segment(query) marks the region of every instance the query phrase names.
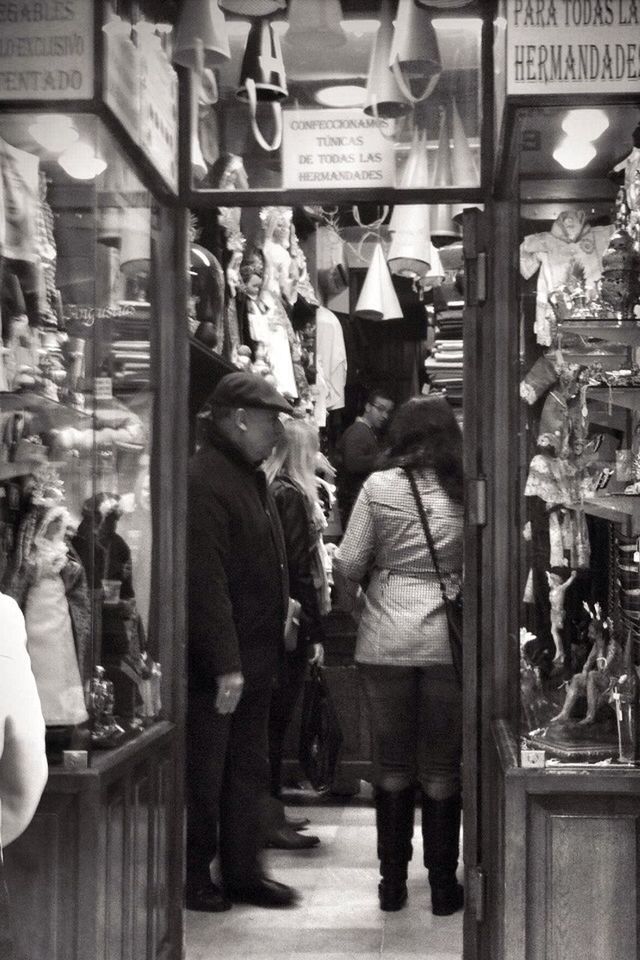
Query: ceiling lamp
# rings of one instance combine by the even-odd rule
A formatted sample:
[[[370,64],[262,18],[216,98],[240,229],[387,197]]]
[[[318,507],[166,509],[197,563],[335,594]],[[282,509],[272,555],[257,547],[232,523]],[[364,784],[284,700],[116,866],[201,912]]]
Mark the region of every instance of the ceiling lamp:
[[[387,258],[388,265],[392,273],[411,278],[423,276],[427,274],[431,265],[429,257],[431,246],[429,227],[429,207],[423,204],[399,205],[394,206],[389,228],[393,235]]]
[[[95,155],[93,148],[82,141],[74,143],[58,157],[58,162],[68,175],[75,179],[84,180],[91,180],[101,174],[107,168],[107,162]]]
[[[577,109],[568,111],[562,121],[562,128],[567,136],[589,142],[593,142],[601,136],[609,126],[609,120],[605,112],[599,109]]]
[[[592,143],[581,139],[565,137],[553,152],[553,157],[564,169],[575,170],[582,169],[587,166],[596,155],[596,150]]]
[[[289,0],[288,30],[283,36],[283,42],[290,45],[295,44],[307,45],[316,48],[338,47],[346,44],[347,38],[341,24],[342,14],[340,0]]]
[[[241,68],[239,85],[236,94],[239,99],[249,104],[251,117],[251,127],[256,141],[265,151],[272,152],[280,147],[282,136],[282,118],[280,101],[288,97],[288,91],[284,64],[279,40],[271,22],[265,19],[253,20],[248,36]],[[260,131],[257,121],[257,102],[266,102],[272,105],[275,127],[274,137],[271,143],[267,142]]]
[[[68,115],[50,114],[39,117],[37,121],[31,124],[28,129],[29,133],[39,145],[49,152],[54,153],[61,153],[79,140],[79,134]]]
[[[363,106],[367,92],[363,86],[352,84],[344,84],[342,85],[335,85],[322,88],[316,91],[314,97],[317,102],[326,107],[342,108],[359,107]]]
[[[364,112],[371,116],[378,116],[388,119],[395,118],[407,113],[411,108],[411,104],[398,85],[394,73],[390,70],[391,51],[394,33],[391,8],[389,0],[383,0],[380,15],[380,24],[375,39],[369,63]]]
[[[220,9],[217,0],[184,0],[177,25],[173,55],[173,62],[192,69],[201,74],[204,67],[213,68],[230,59],[229,43],[224,15]]]
[[[453,179],[452,160],[447,117],[445,109],[440,107],[440,127],[433,186],[438,187],[452,187]],[[451,204],[440,203],[434,206],[431,221],[431,237],[436,245],[445,245],[459,238],[461,231],[460,225],[453,220]]]
[[[398,85],[406,98],[411,102],[415,103],[425,99],[430,95],[438,81],[442,68],[436,33],[429,13],[426,8],[418,6],[411,0],[399,0],[397,15],[392,43],[389,63]],[[414,88],[419,88],[419,93],[414,93]]]
[[[376,321],[384,320],[401,319],[403,315],[384,254],[379,241],[374,248],[372,259],[369,267],[356,305],[355,314],[365,319]]]

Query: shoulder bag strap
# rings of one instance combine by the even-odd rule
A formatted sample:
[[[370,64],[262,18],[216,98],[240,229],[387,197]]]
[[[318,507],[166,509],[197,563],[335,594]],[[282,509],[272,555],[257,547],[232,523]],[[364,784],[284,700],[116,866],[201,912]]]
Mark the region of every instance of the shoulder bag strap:
[[[435,546],[425,510],[419,493],[414,475],[408,468],[403,468],[408,479],[414,499],[416,503],[423,528],[425,537],[431,556],[435,571],[443,598],[447,597],[445,586],[437,558]]]

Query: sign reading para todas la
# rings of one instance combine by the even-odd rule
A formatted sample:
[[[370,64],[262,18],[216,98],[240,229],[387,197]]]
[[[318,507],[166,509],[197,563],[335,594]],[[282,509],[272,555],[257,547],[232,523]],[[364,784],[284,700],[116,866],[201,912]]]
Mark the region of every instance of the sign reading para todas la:
[[[29,99],[42,100],[89,99],[94,94],[93,3],[83,0],[0,0],[0,101]]]
[[[510,0],[506,5],[507,27],[507,94],[517,94],[628,93],[640,90],[640,0]]]
[[[369,117],[359,109],[337,109],[303,110],[283,110],[283,187],[288,189],[311,188],[370,187],[393,186],[395,173],[393,142],[384,136],[390,124],[382,118]]]

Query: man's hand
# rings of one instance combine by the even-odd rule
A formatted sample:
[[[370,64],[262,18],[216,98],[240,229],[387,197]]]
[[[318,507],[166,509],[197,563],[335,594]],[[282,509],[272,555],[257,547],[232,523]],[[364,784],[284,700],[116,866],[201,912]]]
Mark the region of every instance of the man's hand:
[[[242,673],[238,672],[224,674],[217,676],[217,682],[218,688],[215,705],[218,713],[225,714],[234,712],[242,694],[244,679]]]
[[[317,667],[322,667],[324,663],[324,648],[322,643],[314,643],[312,646],[312,654],[309,658],[309,664],[319,666]]]

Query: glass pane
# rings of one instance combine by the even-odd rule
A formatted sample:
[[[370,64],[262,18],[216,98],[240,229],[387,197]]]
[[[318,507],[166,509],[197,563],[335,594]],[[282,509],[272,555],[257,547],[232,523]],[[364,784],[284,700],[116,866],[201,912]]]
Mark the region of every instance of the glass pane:
[[[275,189],[479,186],[480,152],[480,3],[420,5],[408,0],[393,3],[293,0],[287,5],[280,0],[229,0],[198,23],[187,7],[175,37],[174,60],[194,69],[201,62],[197,39],[206,35],[203,52],[205,71],[193,70],[193,103],[192,176],[195,189]]]
[[[150,198],[109,135],[94,117],[20,114],[0,116],[0,163],[5,204],[2,240],[2,352],[0,356],[0,587],[15,597],[25,614],[28,645],[46,719],[51,760],[60,760],[63,748],[111,747],[140,730],[152,710],[145,686],[151,665],[143,662],[147,641],[151,547],[149,467],[152,396],[150,352],[151,310],[149,302]],[[102,666],[114,687],[95,685],[96,665]]]
[[[640,339],[640,170],[631,135],[638,115],[633,107],[609,106],[598,109],[539,109],[520,113],[520,350],[522,377],[520,385],[521,595],[521,721],[525,747],[544,751],[547,763],[633,763],[637,754],[636,722],[640,644],[640,477],[639,465],[640,381],[638,364]]]

